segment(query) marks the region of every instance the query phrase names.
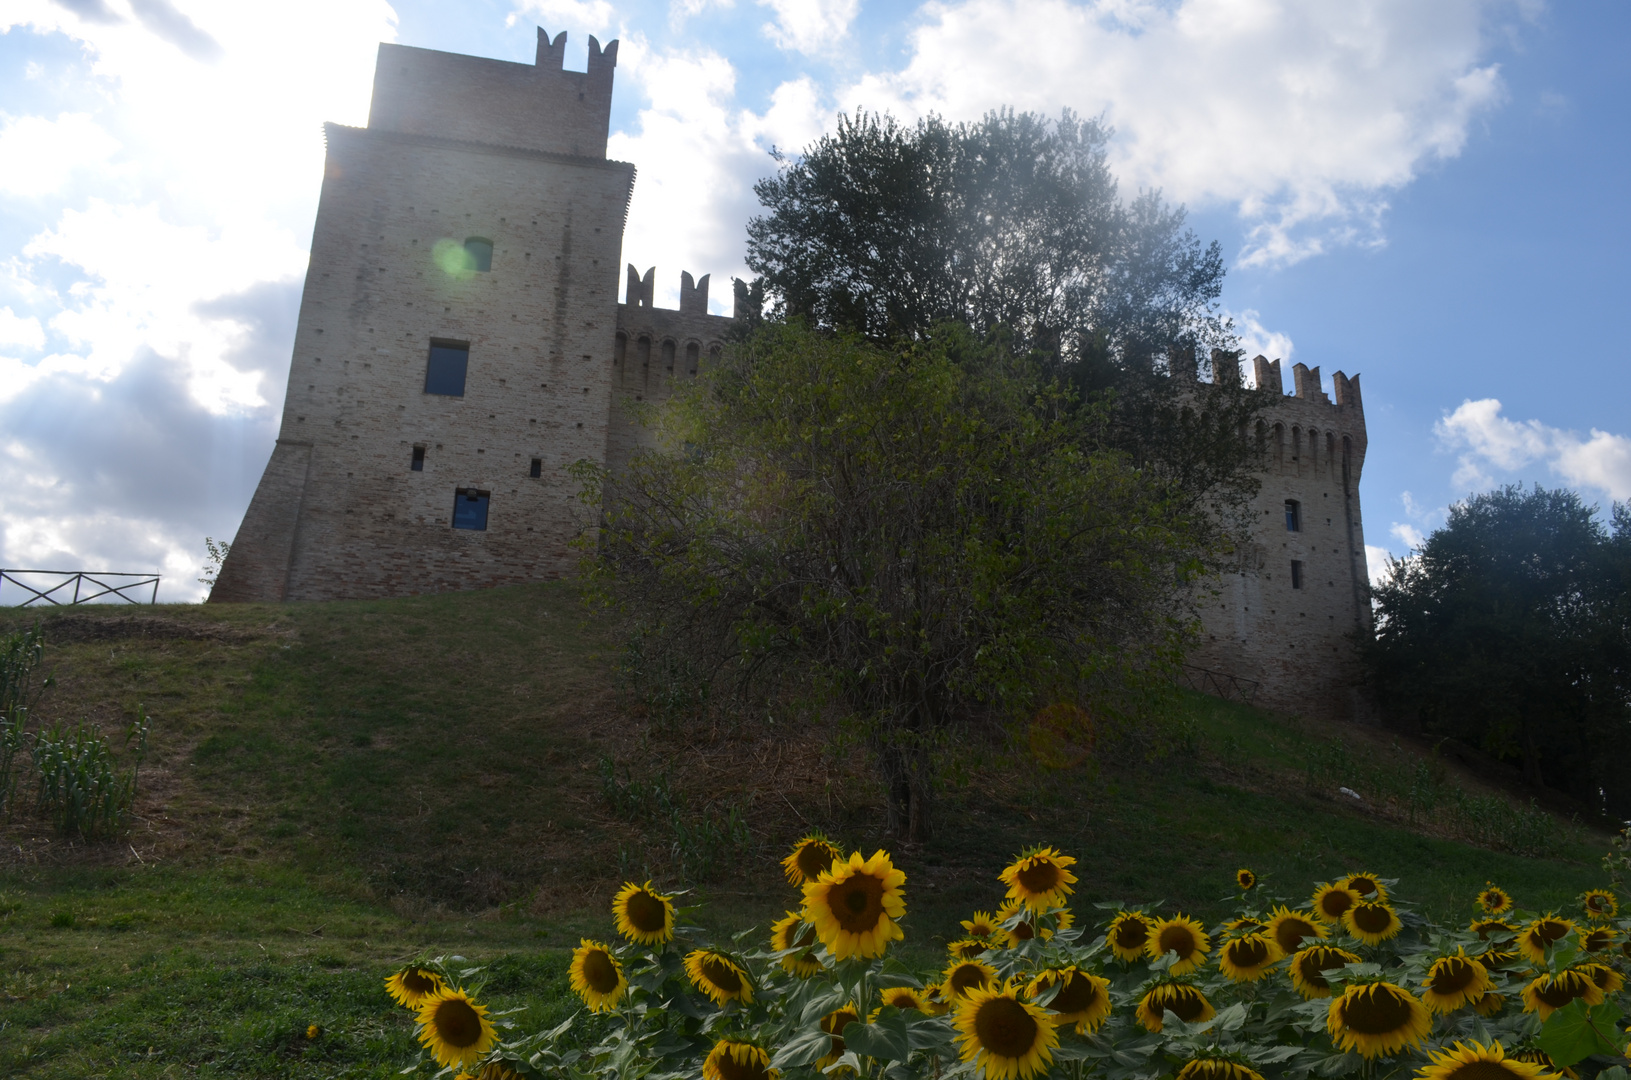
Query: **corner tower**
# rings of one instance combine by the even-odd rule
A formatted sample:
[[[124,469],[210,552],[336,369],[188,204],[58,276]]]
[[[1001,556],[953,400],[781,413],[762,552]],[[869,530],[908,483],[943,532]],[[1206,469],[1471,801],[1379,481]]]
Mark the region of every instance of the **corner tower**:
[[[619,261],[634,167],[605,159],[617,45],[590,40],[587,72],[563,71],[565,33],[552,40],[540,29],[534,66],[387,44],[380,46],[368,127],[326,126],[326,163],[278,440],[210,599],[214,601],[325,600],[467,589],[557,576],[570,568],[576,489],[563,470],[577,460],[605,461],[613,383]]]

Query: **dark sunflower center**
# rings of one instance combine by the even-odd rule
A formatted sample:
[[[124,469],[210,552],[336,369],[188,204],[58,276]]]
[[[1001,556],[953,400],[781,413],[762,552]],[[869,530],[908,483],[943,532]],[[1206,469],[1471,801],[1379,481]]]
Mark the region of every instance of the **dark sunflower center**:
[[[767,1080],[766,1070],[755,1054],[747,1062],[740,1061],[728,1051],[719,1055],[715,1063],[723,1080]]]
[[[913,993],[907,990],[894,990],[885,993],[883,999],[885,1004],[900,1009],[920,1009],[921,1005]]]
[[[1281,920],[1275,930],[1275,940],[1285,953],[1295,952],[1304,938],[1318,936],[1314,926],[1305,919],[1297,918]]]
[[[1380,884],[1373,879],[1366,877],[1355,877],[1348,880],[1347,887],[1357,892],[1362,896],[1372,896],[1378,893]]]
[[[1297,959],[1298,970],[1304,982],[1311,986],[1322,989],[1329,989],[1329,983],[1322,972],[1340,964],[1324,964],[1321,957],[1305,954]]]
[[[1017,875],[1018,882],[1029,892],[1033,894],[1045,893],[1057,888],[1061,881],[1062,875],[1060,868],[1049,862],[1037,862],[1021,870]]]
[[[1497,920],[1489,920],[1474,924],[1473,929],[1484,940],[1488,940],[1492,934],[1512,932],[1512,926]]]
[[[842,1055],[846,1050],[846,1044],[840,1034],[848,1024],[858,1022],[859,1018],[854,1011],[847,1009],[837,1011],[823,1019],[820,1027],[832,1037],[829,1053],[833,1055]]]
[[[729,995],[738,993],[743,985],[741,979],[733,966],[721,960],[710,957],[702,960],[700,967],[703,977],[723,993]]]
[[[1483,903],[1489,908],[1493,909],[1503,906],[1504,897],[1497,893],[1493,892],[1486,892],[1483,897]]]
[[[1196,950],[1197,944],[1193,934],[1187,927],[1180,925],[1170,925],[1162,929],[1157,938],[1157,946],[1162,956],[1167,952],[1176,952],[1180,959],[1186,959]]]
[[[1100,991],[1097,985],[1091,979],[1079,972],[1072,972],[1068,981],[1054,998],[1050,1005],[1053,1010],[1062,1013],[1076,1013],[1086,1010],[1098,1002]]]
[[[1502,1062],[1480,1060],[1459,1065],[1444,1075],[1444,1080],[1519,1080],[1523,1075]]]
[[[1255,936],[1236,940],[1230,944],[1231,960],[1236,966],[1246,968],[1264,964],[1269,958],[1269,951],[1265,942]]]
[[[1547,978],[1537,991],[1536,996],[1542,1002],[1554,1008],[1559,1008],[1586,994],[1589,981],[1576,973],[1567,972],[1558,976]]]
[[[436,988],[437,982],[435,975],[414,968],[404,973],[401,978],[403,988],[416,995],[422,995],[430,992]]]
[[[1395,992],[1377,985],[1362,989],[1346,1002],[1343,1011],[1343,1020],[1348,1028],[1362,1035],[1383,1035],[1395,1033],[1403,1028],[1410,1022],[1412,1015],[1408,1002]]]
[[[1440,965],[1430,979],[1429,985],[1435,993],[1446,995],[1458,994],[1467,990],[1475,981],[1475,971],[1471,964],[1458,958],[1452,958]]]
[[[585,954],[582,968],[585,980],[592,990],[601,994],[610,993],[616,989],[619,981],[617,971],[611,957],[605,951],[595,950]]]
[[[1330,918],[1337,918],[1352,905],[1352,897],[1346,892],[1339,890],[1334,890],[1323,895],[1320,900],[1321,911]]]
[[[1583,948],[1589,952],[1599,952],[1606,948],[1614,939],[1614,932],[1605,929],[1595,931],[1589,934],[1583,942]]]
[[[971,940],[963,943],[960,948],[962,953],[965,958],[970,958],[980,956],[989,949],[986,943],[975,940]]]
[[[1173,1012],[1186,1022],[1193,1022],[1201,1016],[1205,1007],[1204,997],[1194,988],[1186,986],[1173,986],[1157,997],[1155,1004],[1158,1012],[1165,1010]]]
[[[829,895],[829,904],[836,920],[844,930],[853,933],[863,933],[875,929],[883,915],[882,899],[885,885],[880,879],[868,874],[857,874],[833,887]]]
[[[1029,921],[1022,921],[1015,926],[1012,932],[1012,936],[1017,940],[1031,940],[1035,935],[1035,928]]]
[[[1391,926],[1392,914],[1387,908],[1379,904],[1362,904],[1354,907],[1352,917],[1355,926],[1368,933],[1381,933]]]
[[[648,934],[662,932],[666,926],[666,909],[662,901],[650,893],[641,890],[631,894],[626,903],[625,911],[628,922],[639,932]]]
[[[981,1004],[974,1018],[974,1029],[981,1046],[993,1055],[1009,1058],[1024,1058],[1036,1045],[1039,1030],[1036,1020],[1018,1002],[1006,997],[996,997]]]
[[[1124,949],[1131,950],[1142,948],[1148,938],[1149,927],[1141,920],[1137,919],[1127,919],[1118,924],[1115,931],[1116,944]]]
[[[1542,942],[1548,945],[1563,938],[1567,933],[1569,928],[1567,924],[1551,920],[1541,920],[1535,928],[1535,935]]]
[[[817,936],[814,928],[806,924],[800,924],[793,946],[801,948],[807,948],[816,944]]]
[[[959,995],[968,989],[976,987],[983,988],[987,985],[987,977],[984,970],[974,965],[963,965],[956,969],[948,981],[949,989],[955,994]]]
[[[830,870],[837,853],[823,843],[812,843],[804,846],[797,855],[796,864],[806,880],[814,881],[824,872]]]
[[[432,1021],[438,1035],[443,1042],[453,1047],[463,1049],[474,1045],[480,1040],[482,1032],[480,1017],[473,1007],[462,999],[453,998],[441,1002],[437,1007]]]

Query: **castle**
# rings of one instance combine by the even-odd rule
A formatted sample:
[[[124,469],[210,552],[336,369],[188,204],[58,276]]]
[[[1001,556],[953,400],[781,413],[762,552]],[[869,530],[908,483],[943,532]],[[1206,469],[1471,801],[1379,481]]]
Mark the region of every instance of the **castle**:
[[[572,571],[578,488],[567,468],[582,459],[617,469],[640,445],[645,432],[625,414],[628,401],[660,402],[720,353],[731,319],[708,314],[709,277],[682,276],[678,311],[654,307],[655,276],[628,266],[624,302],[616,300],[624,226],[637,170],[605,157],[617,46],[590,39],[586,72],[563,70],[565,37],[540,32],[533,66],[382,43],[367,128],[326,125],[327,156],[278,439],[210,597],[211,602],[329,600],[462,590],[559,577]],[[1334,377],[1335,402],[1321,392],[1318,370],[1295,366],[1295,396],[1282,394],[1279,363],[1256,359],[1257,387],[1273,391],[1256,543],[1203,603],[1204,640],[1195,660],[1218,690],[1249,688],[1268,707],[1348,715],[1352,677],[1350,632],[1370,625],[1357,487],[1366,443],[1358,380]],[[1231,357],[1216,377],[1238,377]]]

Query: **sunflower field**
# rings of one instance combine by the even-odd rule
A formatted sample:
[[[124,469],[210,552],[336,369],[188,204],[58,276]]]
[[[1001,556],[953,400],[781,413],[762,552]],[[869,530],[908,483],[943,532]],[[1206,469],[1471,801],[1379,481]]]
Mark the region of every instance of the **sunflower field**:
[[[617,944],[584,939],[570,961],[570,979],[585,1008],[552,1031],[532,1031],[480,1002],[479,972],[452,956],[410,965],[387,978],[386,991],[416,1014],[418,1036],[439,1074],[475,1080],[546,1077],[562,1080],[816,1080],[820,1078],[1027,1080],[1040,1076],[1111,1080],[1386,1080],[1628,1080],[1624,987],[1631,951],[1631,919],[1620,918],[1618,888],[1588,891],[1574,912],[1531,912],[1493,882],[1469,900],[1467,926],[1431,925],[1398,896],[1394,880],[1353,872],[1288,899],[1242,868],[1235,915],[1213,927],[1160,906],[1101,903],[1073,911],[1076,860],[1049,847],[1026,851],[1001,873],[992,911],[973,911],[937,971],[915,970],[890,951],[903,937],[907,881],[886,852],[848,853],[826,836],[810,835],[782,863],[802,902],[765,932],[747,929],[722,942],[680,922],[687,911],[650,882],[625,884],[611,904]]]

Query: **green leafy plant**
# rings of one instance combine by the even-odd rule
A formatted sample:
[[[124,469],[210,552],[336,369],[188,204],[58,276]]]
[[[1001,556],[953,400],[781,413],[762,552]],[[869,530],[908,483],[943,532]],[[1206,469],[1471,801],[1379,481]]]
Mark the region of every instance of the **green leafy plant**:
[[[98,728],[81,724],[70,728],[60,722],[30,737],[29,748],[37,783],[36,810],[50,819],[61,834],[89,839],[114,835],[124,830],[134,804],[140,765],[145,756],[151,720],[141,709],[126,731],[125,746],[135,757],[128,769],[120,769],[108,739]]]

